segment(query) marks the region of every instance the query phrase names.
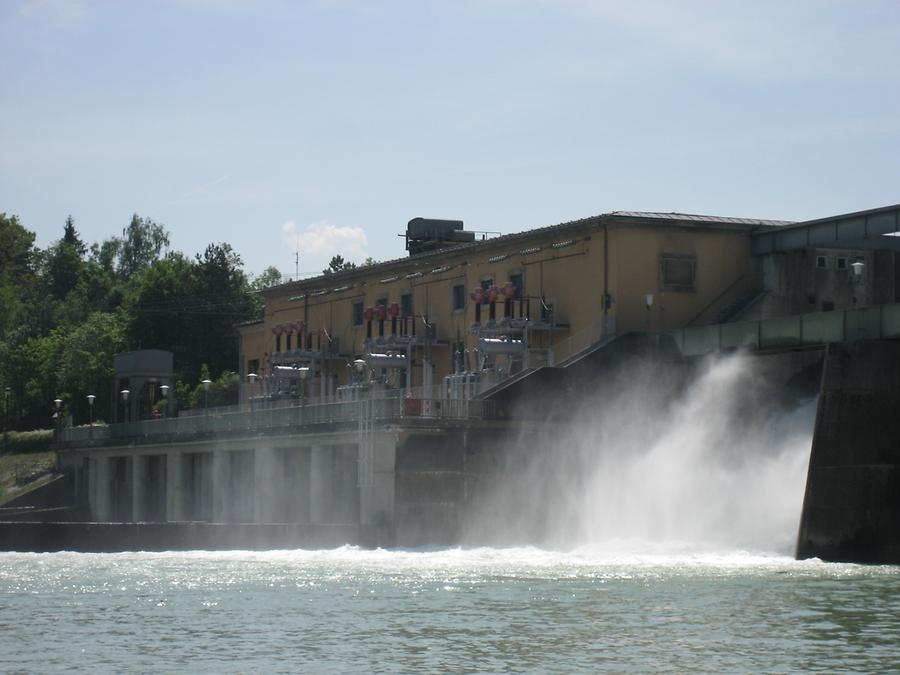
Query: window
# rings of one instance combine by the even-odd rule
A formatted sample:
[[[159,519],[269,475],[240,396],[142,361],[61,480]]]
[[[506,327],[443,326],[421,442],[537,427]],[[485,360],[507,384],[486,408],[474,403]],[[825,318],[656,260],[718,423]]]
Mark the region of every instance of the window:
[[[376,307],[379,306],[383,306],[387,307],[388,305],[388,301],[387,297],[381,297],[383,298],[379,298],[376,302]]]
[[[480,285],[484,292],[483,297],[482,304],[489,304],[488,293],[488,289],[494,285],[494,279],[490,277],[486,277],[481,280]]]
[[[259,375],[259,366],[260,362],[259,359],[252,359],[247,361],[247,374],[253,373]]]
[[[275,351],[280,353],[281,349],[281,337],[280,335],[276,335],[275,346]]]
[[[401,317],[413,317],[413,297],[411,292],[408,292],[401,295],[400,300],[400,305]]]
[[[826,256],[817,256],[816,259],[816,267],[819,268],[827,268],[827,260]]]
[[[361,326],[364,322],[364,303],[361,301],[352,303],[352,325],[357,326]]]
[[[836,257],[836,268],[839,270],[846,270],[848,266],[848,259],[845,257]]]
[[[464,310],[466,305],[466,293],[464,284],[455,284],[452,288],[452,310],[457,311]]]
[[[286,351],[291,351],[292,347],[292,336],[289,332],[286,336]]]
[[[517,273],[510,274],[509,280],[512,282],[515,289],[515,293],[514,298],[517,299],[524,297],[524,277],[523,273],[519,272]]]
[[[696,258],[691,256],[662,255],[661,260],[661,269],[662,289],[667,290],[694,290],[696,278]]]

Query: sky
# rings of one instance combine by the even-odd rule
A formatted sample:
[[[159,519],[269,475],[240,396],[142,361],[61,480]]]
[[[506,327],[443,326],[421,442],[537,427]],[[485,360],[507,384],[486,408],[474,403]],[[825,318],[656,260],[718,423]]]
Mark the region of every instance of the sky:
[[[87,243],[120,234],[134,212],[167,226],[172,248],[193,255],[211,243],[228,242],[241,256],[250,275],[274,265],[286,275],[314,276],[336,253],[352,261],[402,258],[405,223],[416,216],[461,219],[470,231],[510,233],[617,210],[667,211],[794,220],[821,217],[900,202],[900,3],[896,0],[678,0],[368,0],[142,0],[0,0],[0,212],[17,215],[43,248],[61,237],[68,213]]]

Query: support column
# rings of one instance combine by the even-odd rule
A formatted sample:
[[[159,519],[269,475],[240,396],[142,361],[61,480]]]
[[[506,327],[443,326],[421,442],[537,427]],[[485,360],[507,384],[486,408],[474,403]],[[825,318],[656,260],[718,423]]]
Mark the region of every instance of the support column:
[[[90,518],[97,522],[109,522],[111,517],[109,458],[101,456],[90,457],[89,472],[89,504]]]
[[[167,454],[166,471],[167,490],[166,495],[166,521],[170,522],[186,520],[184,493],[184,455],[179,452],[171,452]]]
[[[214,451],[212,461],[212,522],[228,522],[228,500],[233,497],[227,493],[230,481],[230,463],[228,453],[224,451]]]
[[[140,455],[134,455],[131,462],[132,474],[132,506],[131,513],[133,522],[141,522],[147,520],[147,500],[148,492],[147,457]]]
[[[331,483],[332,475],[332,449],[327,446],[313,446],[310,450],[310,522],[314,524],[324,524],[330,522],[330,516],[332,493]]]
[[[368,528],[367,543],[372,546],[392,546],[394,542],[394,513],[396,448],[397,438],[395,434],[383,433],[374,435],[371,457],[371,484],[360,487],[360,524]]]
[[[285,497],[284,492],[285,475],[280,460],[282,451],[271,448],[256,448],[254,455],[255,495],[254,522],[262,523],[285,522],[283,514]]]

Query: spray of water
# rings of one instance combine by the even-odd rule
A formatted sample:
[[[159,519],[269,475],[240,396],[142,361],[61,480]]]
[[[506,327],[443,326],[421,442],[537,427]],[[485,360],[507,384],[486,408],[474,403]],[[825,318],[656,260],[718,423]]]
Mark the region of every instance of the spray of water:
[[[532,542],[557,547],[656,552],[749,551],[789,554],[793,549],[802,502],[816,401],[785,394],[784,377],[758,357],[733,356],[708,361],[686,378],[684,371],[646,364],[631,364],[588,399],[568,423],[552,425],[542,432],[529,429],[500,453],[504,461],[495,481],[482,487],[468,522],[467,536],[472,540],[509,544]]]

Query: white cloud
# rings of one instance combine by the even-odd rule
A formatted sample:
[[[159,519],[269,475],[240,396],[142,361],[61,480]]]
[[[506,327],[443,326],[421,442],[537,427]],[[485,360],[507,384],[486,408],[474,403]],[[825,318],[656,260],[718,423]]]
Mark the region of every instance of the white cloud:
[[[367,256],[368,239],[365,231],[361,227],[341,226],[324,221],[309,224],[302,228],[293,221],[287,221],[281,227],[283,241],[293,253],[299,246],[301,270],[309,270],[324,269],[334,255],[340,255],[347,261],[358,263],[363,262]]]

